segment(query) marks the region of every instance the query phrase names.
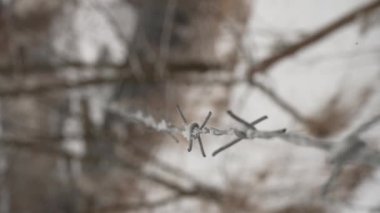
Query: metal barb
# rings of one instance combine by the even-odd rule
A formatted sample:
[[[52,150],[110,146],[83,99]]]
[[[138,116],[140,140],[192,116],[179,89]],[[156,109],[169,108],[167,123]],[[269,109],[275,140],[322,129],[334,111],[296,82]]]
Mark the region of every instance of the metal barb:
[[[200,146],[201,152],[204,158],[205,157],[206,157],[205,151],[204,150],[202,141],[200,136],[198,136],[198,139],[197,137]]]
[[[240,123],[241,123],[248,128],[254,130],[256,130],[256,128],[254,127],[249,123],[243,119],[234,114],[231,110],[229,110],[227,111],[228,115],[229,115],[234,119]],[[255,120],[254,122],[256,122]]]
[[[236,138],[236,139],[229,143],[219,148],[213,152],[212,156],[215,156],[219,153],[230,147],[239,142],[244,138]]]
[[[268,117],[268,116],[265,115],[261,117],[250,123],[251,126],[254,126],[259,123],[269,118]]]
[[[191,137],[190,139],[189,146],[187,150],[189,151],[187,152],[191,152],[193,144],[193,138]]]
[[[168,135],[177,143],[179,143],[179,140],[173,135],[175,134],[173,134],[169,132],[168,131]]]
[[[231,142],[219,148],[213,152],[212,156],[216,156],[219,153],[225,150],[239,142],[244,139],[247,139],[247,136],[245,131],[240,131],[236,130],[234,131],[237,138],[235,139]],[[234,119],[243,124],[250,129],[255,130],[256,132],[257,129],[253,126],[267,119],[269,117],[267,116],[263,116],[257,119],[250,123],[247,122],[243,119],[234,114],[232,111],[228,110],[227,113]],[[269,132],[275,134],[280,134],[286,132],[286,129],[278,129],[280,130],[276,130]]]
[[[203,157],[207,157],[206,156],[204,149],[202,140],[199,132],[194,133],[195,130],[199,130],[198,131],[203,129],[207,123],[209,119],[210,118],[212,113],[210,112],[209,112],[201,127],[200,128],[198,123],[193,123],[190,125],[189,136],[188,136],[190,141],[188,149],[188,152],[191,152],[192,150],[193,144],[193,140],[196,139],[198,140]]]
[[[270,131],[269,133],[274,134],[279,134],[284,133],[288,130],[285,128],[281,129],[275,130],[274,131]]]
[[[208,114],[206,117],[206,118],[202,124],[200,128],[201,129],[203,129],[207,123],[210,118],[212,114],[212,113],[210,110]]]

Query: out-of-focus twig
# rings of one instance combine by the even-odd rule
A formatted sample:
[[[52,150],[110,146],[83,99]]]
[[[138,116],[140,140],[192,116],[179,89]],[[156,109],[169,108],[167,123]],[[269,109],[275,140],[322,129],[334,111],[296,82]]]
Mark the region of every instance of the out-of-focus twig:
[[[130,66],[129,62],[121,63],[100,62],[94,64],[90,64],[78,61],[62,61],[64,62],[51,63],[47,62],[45,63],[41,63],[25,64],[25,69],[28,73],[32,73],[36,74],[41,73],[48,73],[54,70],[67,69],[71,69],[84,70],[82,69],[91,70],[102,70],[113,69],[123,71],[129,68]],[[167,62],[167,68],[170,73],[187,72],[203,73],[215,70],[225,70],[225,65],[221,63],[211,63],[195,61],[189,61],[185,62]],[[5,76],[12,74],[14,69],[14,64],[0,64],[0,75]]]
[[[58,72],[47,73],[42,76],[44,80],[39,80],[37,79],[33,81],[18,82],[14,85],[12,85],[12,81],[9,81],[10,86],[3,85],[0,89],[0,98],[14,98],[22,96],[36,96],[53,92],[71,89],[79,89],[93,86],[110,85],[123,82],[137,83],[142,81],[131,72],[129,72],[127,68],[123,69],[121,68],[116,72],[110,72],[109,75],[105,75],[104,72],[94,72],[93,75],[84,77],[80,76],[80,68],[78,72],[78,80],[69,79],[61,77],[57,77]],[[200,75],[195,74],[199,71],[189,71],[184,73],[176,72],[170,72],[168,77],[165,79],[147,78],[143,79],[143,83],[160,83],[183,84],[191,84],[208,86],[219,85],[228,86],[245,81],[242,79],[237,79],[232,77],[231,73],[221,71],[215,72],[211,71]],[[88,66],[90,67],[84,67],[85,70],[96,70],[99,68]]]
[[[365,131],[370,129],[371,128],[377,123],[380,121],[380,115],[377,115],[362,124],[354,130],[341,142],[340,146],[337,147],[337,149],[331,158],[332,161],[337,163],[338,164],[343,164],[357,156],[357,155],[362,149],[366,147],[366,144],[360,138],[360,134],[361,134]]]
[[[166,5],[164,21],[163,25],[163,29],[161,33],[159,52],[158,61],[157,59],[156,68],[160,76],[163,77],[166,72],[166,65],[169,54],[170,48],[169,48],[172,35],[173,27],[173,23],[175,12],[177,5],[177,0],[169,0]]]

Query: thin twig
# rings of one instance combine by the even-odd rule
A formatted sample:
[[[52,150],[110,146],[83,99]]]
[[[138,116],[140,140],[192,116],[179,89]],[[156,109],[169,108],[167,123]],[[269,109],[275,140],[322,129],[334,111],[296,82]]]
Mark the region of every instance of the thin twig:
[[[227,87],[236,84],[245,82],[244,80],[231,77],[231,74],[226,72],[220,71],[218,75],[212,71],[208,71],[209,74],[196,75],[197,70],[193,70],[186,72],[170,72],[170,76],[164,79],[159,79],[147,76],[143,79],[141,79],[132,72],[131,73],[127,67],[123,68],[111,67],[98,68],[96,65],[92,66],[86,66],[82,68],[77,68],[78,77],[85,70],[97,70],[97,72],[92,72],[92,76],[84,78],[80,78],[77,80],[68,79],[58,75],[54,70],[70,68],[69,64],[62,67],[52,68],[48,70],[52,72],[44,73],[42,77],[33,81],[31,85],[30,78],[35,76],[40,77],[36,74],[27,74],[21,78],[27,80],[15,83],[10,80],[6,85],[1,85],[0,92],[0,98],[5,98],[9,99],[13,98],[17,98],[21,96],[35,96],[73,89],[82,89],[88,87],[96,87],[106,85],[112,85],[126,82],[135,83],[154,83],[158,84],[168,83],[178,85],[187,84],[207,86],[218,86],[222,85]],[[104,72],[98,71],[104,69],[116,69],[117,71],[108,73],[111,75],[104,75]],[[29,71],[28,67],[25,68]],[[43,77],[44,81],[41,80]]]
[[[100,62],[92,64],[84,63],[80,61],[62,61],[64,62],[51,63],[47,62],[35,63],[29,63],[25,64],[25,70],[35,75],[38,74],[48,74],[55,70],[65,69],[86,70],[115,70],[123,72],[130,67],[129,60],[122,63]],[[210,72],[218,72],[226,69],[225,65],[220,63],[210,63],[199,61],[188,61],[184,62],[168,62],[166,66],[171,75],[178,73],[193,73],[204,74]],[[0,64],[0,76],[8,76],[12,75],[15,68],[11,62],[7,64]]]
[[[245,126],[247,128],[249,128],[253,130],[256,130],[256,128],[249,123],[244,120],[236,115],[230,110],[227,111],[228,115],[229,115],[234,119]]]
[[[210,118],[212,114],[211,110],[206,117],[200,128],[201,129],[203,129],[206,125]]]
[[[219,153],[234,145],[244,139],[242,138],[237,138],[235,139],[231,142],[219,148],[212,153],[212,156],[216,156]]]
[[[266,95],[275,103],[279,106],[286,112],[292,116],[295,120],[305,125],[308,125],[308,119],[306,118],[302,115],[292,106],[286,101],[277,94],[274,91],[263,84],[257,81],[253,81],[252,80],[251,85],[257,88]]]
[[[262,92],[275,103],[292,116],[297,121],[306,125],[308,124],[307,119],[305,118],[294,108],[286,101],[280,97],[272,90],[263,84],[257,81],[252,78],[250,78],[249,84],[257,88]],[[241,53],[245,61],[250,67],[254,67],[255,63],[254,59],[250,53],[241,42],[238,42],[238,49]],[[233,28],[234,35],[238,34],[238,33],[235,28],[234,30]]]

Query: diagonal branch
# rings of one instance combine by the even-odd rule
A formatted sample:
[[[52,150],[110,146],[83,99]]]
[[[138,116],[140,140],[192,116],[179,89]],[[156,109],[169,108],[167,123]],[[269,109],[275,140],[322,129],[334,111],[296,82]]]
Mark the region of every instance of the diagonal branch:
[[[352,11],[338,19],[323,27],[304,39],[294,44],[283,50],[272,55],[260,62],[250,67],[247,73],[248,82],[252,83],[254,74],[260,72],[262,73],[265,72],[274,65],[280,61],[302,50],[319,41],[329,35],[333,33],[356,20],[360,16],[364,14],[368,14],[373,12],[380,7],[380,0],[374,0]]]

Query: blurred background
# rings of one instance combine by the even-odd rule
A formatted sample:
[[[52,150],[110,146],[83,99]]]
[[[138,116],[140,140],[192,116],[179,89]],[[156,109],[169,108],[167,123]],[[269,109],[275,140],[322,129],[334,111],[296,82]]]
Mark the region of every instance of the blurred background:
[[[334,0],[108,0],[0,0],[0,213],[29,213],[52,212],[56,213],[151,212],[246,212],[271,213],[380,212],[380,50],[380,0]],[[227,109],[249,122],[266,115],[270,118],[255,126],[259,132],[287,128],[286,134],[243,140],[213,157],[213,152],[248,131],[227,114]],[[205,128],[230,129],[231,135],[202,134],[202,139],[206,157],[202,156],[199,144],[195,140],[192,152],[187,151],[189,141],[181,133],[190,134],[177,110],[178,104],[188,122],[202,123],[210,110],[212,115]]]

